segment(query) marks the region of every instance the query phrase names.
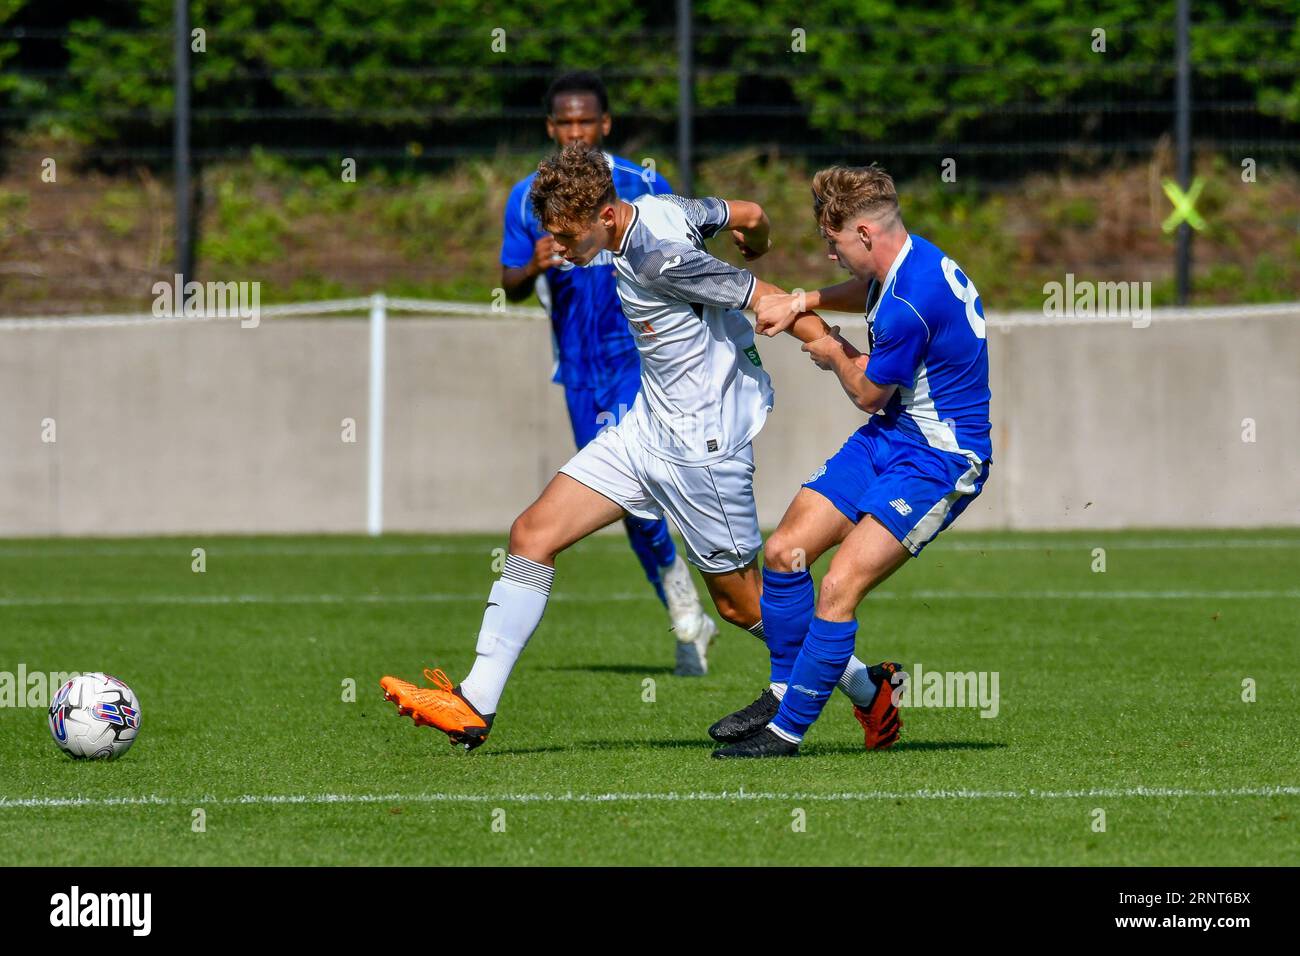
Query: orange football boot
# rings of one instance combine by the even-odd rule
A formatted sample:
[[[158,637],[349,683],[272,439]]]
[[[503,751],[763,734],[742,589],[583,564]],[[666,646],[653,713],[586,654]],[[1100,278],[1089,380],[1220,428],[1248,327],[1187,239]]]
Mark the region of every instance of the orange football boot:
[[[400,716],[410,716],[416,725],[433,727],[447,734],[453,745],[463,745],[467,752],[485,743],[491,726],[493,715],[483,716],[458,692],[442,670],[425,668],[424,676],[438,686],[432,688],[422,687],[391,676],[384,676],[380,682],[385,698],[396,703]]]
[[[906,675],[901,669],[901,664],[894,662],[885,662],[869,667],[869,674],[878,687],[869,707],[865,708],[854,705],[854,715],[865,732],[865,746],[867,750],[886,750],[896,743],[901,732],[902,723],[899,711],[893,702],[894,676],[899,673]]]

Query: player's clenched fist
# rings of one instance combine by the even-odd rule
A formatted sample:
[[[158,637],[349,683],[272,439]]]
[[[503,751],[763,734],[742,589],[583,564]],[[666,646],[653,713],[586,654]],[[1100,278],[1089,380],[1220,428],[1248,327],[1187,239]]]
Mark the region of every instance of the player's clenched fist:
[[[760,257],[772,248],[772,240],[767,237],[765,228],[749,234],[739,229],[733,229],[731,233],[733,241],[746,261],[751,261]]]
[[[557,252],[557,242],[549,235],[543,235],[535,244],[532,258],[528,265],[527,273],[531,276],[536,276],[562,261]]]
[[[862,355],[855,347],[841,336],[839,326],[833,326],[823,337],[804,344],[801,350],[809,354],[815,364],[824,370],[832,370],[837,360],[842,357],[856,363]],[[865,369],[865,361],[860,365]]]
[[[774,336],[789,329],[801,312],[806,311],[805,296],[802,292],[794,294],[773,294],[765,295],[756,302],[754,308],[756,316],[756,330],[763,335]]]

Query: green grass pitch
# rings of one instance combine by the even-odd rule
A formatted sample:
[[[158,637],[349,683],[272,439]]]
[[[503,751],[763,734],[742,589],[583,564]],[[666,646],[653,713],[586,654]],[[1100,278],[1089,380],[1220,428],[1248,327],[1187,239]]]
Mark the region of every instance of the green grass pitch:
[[[1214,865],[1294,864],[1300,843],[1300,532],[1265,531],[946,535],[863,604],[858,654],[938,671],[998,672],[998,716],[984,719],[976,708],[906,708],[903,741],[889,753],[865,753],[847,702],[837,694],[794,761],[712,762],[706,726],[754,697],[766,680],[766,653],[751,637],[724,627],[705,679],[674,678],[668,624],[620,535],[597,536],[562,557],[549,613],[515,671],[489,744],[465,756],[438,734],[397,717],[376,686],[384,672],[415,679],[424,665],[441,666],[456,680],[467,671],[500,537],[204,538],[0,542],[0,673],[105,670],[127,679],[142,700],[142,735],[120,762],[73,763],[54,747],[43,707],[0,707],[0,841],[9,864],[1149,864]],[[191,570],[194,547],[206,548],[205,573]]]

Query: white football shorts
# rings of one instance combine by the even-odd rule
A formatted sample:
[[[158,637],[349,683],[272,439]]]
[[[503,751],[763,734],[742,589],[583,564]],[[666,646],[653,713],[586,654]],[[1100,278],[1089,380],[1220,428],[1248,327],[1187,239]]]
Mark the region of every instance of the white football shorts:
[[[669,518],[683,535],[689,561],[706,573],[724,573],[746,567],[763,547],[753,490],[754,461],[752,444],[747,444],[730,457],[710,465],[688,466],[667,461],[647,452],[640,443],[624,435],[618,424],[604,429],[559,471],[617,503],[631,515],[645,519]]]

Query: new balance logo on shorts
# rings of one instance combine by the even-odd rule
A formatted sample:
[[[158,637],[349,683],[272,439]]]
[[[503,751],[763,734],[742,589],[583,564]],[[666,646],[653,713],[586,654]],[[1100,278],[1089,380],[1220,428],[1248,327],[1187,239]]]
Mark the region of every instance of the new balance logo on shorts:
[[[912,508],[903,498],[898,498],[889,502],[892,507],[902,516],[907,516],[912,512]]]

